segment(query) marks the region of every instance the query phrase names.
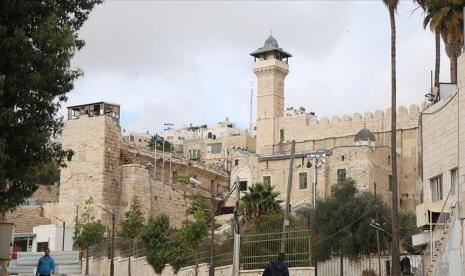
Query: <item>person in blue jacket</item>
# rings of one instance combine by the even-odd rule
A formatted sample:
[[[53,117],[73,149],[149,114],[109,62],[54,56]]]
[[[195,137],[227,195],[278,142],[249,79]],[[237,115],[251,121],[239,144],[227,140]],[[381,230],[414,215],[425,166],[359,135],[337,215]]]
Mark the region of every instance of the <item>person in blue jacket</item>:
[[[37,265],[36,274],[35,276],[51,276],[55,271],[55,263],[54,259],[50,256],[50,249],[46,248],[44,251],[45,255],[40,258]]]
[[[289,276],[289,271],[287,266],[284,262],[285,256],[286,255],[282,252],[278,254],[278,256],[277,260],[272,262],[268,264],[263,273],[262,276]]]

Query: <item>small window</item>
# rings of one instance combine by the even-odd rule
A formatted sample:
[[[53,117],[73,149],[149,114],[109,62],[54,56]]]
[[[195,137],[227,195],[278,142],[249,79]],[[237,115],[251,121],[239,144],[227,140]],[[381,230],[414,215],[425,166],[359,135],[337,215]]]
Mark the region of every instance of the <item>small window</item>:
[[[346,169],[338,169],[337,172],[337,184],[340,185],[346,181]]]
[[[263,184],[267,185],[271,185],[271,176],[263,176]]]
[[[213,137],[212,133],[210,132],[208,132],[207,137],[208,139],[212,139]]]
[[[451,192],[454,196],[456,194],[457,190],[458,183],[458,179],[457,168],[456,168],[452,170],[451,171]]]
[[[307,173],[305,172],[301,172],[303,173],[299,173],[299,189],[307,189]]]
[[[140,143],[141,141],[142,143],[142,139],[138,139]]]
[[[269,167],[268,161],[266,161],[265,165],[265,169],[268,169]]]
[[[234,162],[235,166],[238,166],[239,164],[239,160],[237,159],[236,158]]]
[[[242,191],[247,191],[247,185],[248,187],[247,182],[248,181],[239,181],[239,190]]]
[[[392,175],[389,175],[388,180],[388,190],[392,192],[393,188],[393,182]]]
[[[343,155],[341,155],[341,161],[344,161],[345,160],[345,156]]]
[[[391,157],[389,154],[387,159],[388,165],[391,165]]]
[[[285,138],[285,133],[284,129],[280,129],[280,143],[283,143]]]
[[[38,242],[37,244],[37,248],[36,252],[43,252],[47,247],[48,249],[48,242]]]
[[[303,156],[301,159],[301,166],[303,167],[305,163],[305,159]]]
[[[430,180],[431,194],[432,202],[435,202],[443,199],[443,190],[442,175],[438,176],[431,179]]]

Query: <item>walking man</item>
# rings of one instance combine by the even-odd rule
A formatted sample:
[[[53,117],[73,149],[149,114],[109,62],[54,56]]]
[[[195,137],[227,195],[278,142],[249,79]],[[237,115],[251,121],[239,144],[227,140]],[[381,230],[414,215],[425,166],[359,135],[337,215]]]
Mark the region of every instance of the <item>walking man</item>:
[[[38,262],[35,276],[51,276],[55,271],[55,263],[54,259],[50,256],[49,257],[50,251],[47,247],[44,251],[45,255],[40,258]]]
[[[288,266],[284,263],[285,256],[286,255],[282,252],[278,254],[278,258],[276,261],[270,262],[265,269],[262,275],[263,276],[289,276]]]

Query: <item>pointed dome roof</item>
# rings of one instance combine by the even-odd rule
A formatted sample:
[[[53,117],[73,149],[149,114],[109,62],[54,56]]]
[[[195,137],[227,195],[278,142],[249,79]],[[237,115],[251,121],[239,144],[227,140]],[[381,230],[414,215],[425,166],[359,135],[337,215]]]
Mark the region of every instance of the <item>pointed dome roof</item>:
[[[264,48],[279,48],[277,40],[271,35],[266,39],[263,49]]]
[[[279,48],[277,40],[271,35],[266,39],[266,40],[263,47],[260,48],[250,54],[251,56],[258,57],[263,54],[266,53],[274,51],[281,53],[282,57],[285,58],[292,57],[292,55],[281,48]]]
[[[365,128],[362,128],[355,136],[354,141],[376,141],[376,139],[374,135],[369,129]]]

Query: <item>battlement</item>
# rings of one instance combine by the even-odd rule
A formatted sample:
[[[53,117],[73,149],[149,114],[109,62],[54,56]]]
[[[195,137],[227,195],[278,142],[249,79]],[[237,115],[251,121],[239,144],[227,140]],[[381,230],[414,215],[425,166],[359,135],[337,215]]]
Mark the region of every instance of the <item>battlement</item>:
[[[318,118],[307,113],[301,114],[293,114],[277,119],[278,128],[284,130],[286,140],[291,139],[296,139],[296,141],[313,140],[351,136],[356,134],[359,130],[365,127],[375,133],[382,133],[390,131],[391,123],[391,109],[389,108],[384,111],[378,110],[373,112],[357,113],[350,115],[334,116],[330,119],[326,117]],[[404,106],[399,106],[397,112],[397,130],[410,129],[418,128],[418,120],[420,113],[420,107],[416,105],[412,105],[408,108]]]

